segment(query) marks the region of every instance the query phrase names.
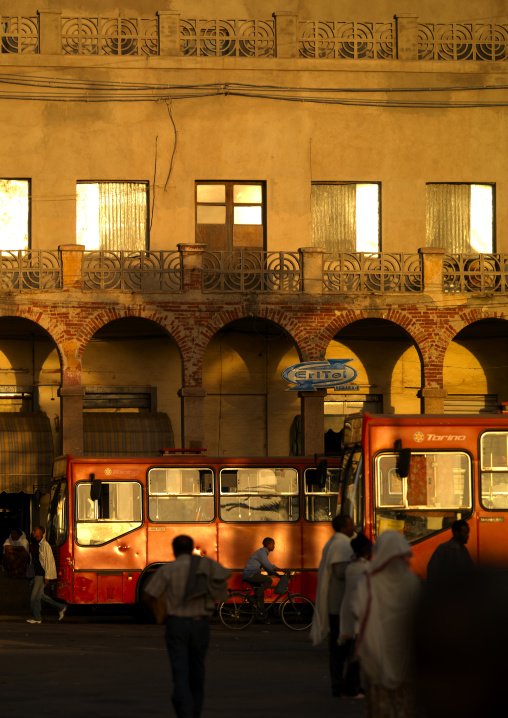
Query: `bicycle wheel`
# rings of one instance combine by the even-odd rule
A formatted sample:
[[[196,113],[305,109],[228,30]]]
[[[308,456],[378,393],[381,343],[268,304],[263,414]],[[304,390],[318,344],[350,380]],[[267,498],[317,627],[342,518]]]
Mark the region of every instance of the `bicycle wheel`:
[[[255,614],[254,607],[245,594],[240,592],[233,592],[224,601],[219,604],[218,613],[220,620],[225,627],[238,630],[246,628],[252,623]]]
[[[308,598],[299,594],[292,594],[282,603],[280,612],[283,623],[289,628],[295,630],[306,630],[311,626],[314,610],[314,603]]]

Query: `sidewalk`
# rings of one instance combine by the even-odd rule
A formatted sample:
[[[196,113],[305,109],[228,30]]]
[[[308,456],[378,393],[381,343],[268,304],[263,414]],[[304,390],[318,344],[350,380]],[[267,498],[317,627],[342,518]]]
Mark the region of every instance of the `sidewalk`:
[[[0,570],[0,621],[10,620],[8,621],[24,620],[30,616],[30,580],[26,579],[10,579],[5,571]]]

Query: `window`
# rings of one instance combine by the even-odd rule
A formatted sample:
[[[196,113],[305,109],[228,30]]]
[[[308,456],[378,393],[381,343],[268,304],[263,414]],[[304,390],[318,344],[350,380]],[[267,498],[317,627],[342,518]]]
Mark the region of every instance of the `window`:
[[[312,522],[331,522],[336,515],[337,509],[337,498],[339,489],[340,469],[328,469],[327,472],[324,486],[319,484],[318,470],[313,468],[305,471],[305,519]]]
[[[81,545],[102,545],[142,526],[142,487],[138,482],[101,482],[100,495],[99,499],[93,500],[91,496],[91,482],[84,482],[76,485],[76,530],[77,542]]]
[[[76,190],[77,202],[76,206],[77,218],[77,243],[85,246],[87,250],[110,250],[145,251],[148,246],[147,220],[148,192],[148,184],[137,182],[99,182],[91,183],[79,182]]]
[[[376,253],[380,251],[380,185],[373,183],[313,183],[311,189],[311,218],[312,246],[324,249],[329,252],[359,252]]]
[[[490,253],[494,251],[494,189],[492,185],[466,184],[428,184],[426,189],[427,247],[440,247],[451,253]]]
[[[47,533],[47,539],[52,547],[63,545],[67,537],[68,533],[67,498],[67,483],[64,481],[60,481],[53,484],[51,488],[51,492],[48,516]]]
[[[415,452],[411,454],[408,477],[401,478],[398,472],[398,455],[394,453],[377,455],[375,461],[376,501],[376,534],[388,529],[401,531],[410,542],[415,542],[447,528],[458,518],[465,518],[470,514],[472,505],[471,490],[471,459],[465,452]]]
[[[487,509],[508,509],[508,432],[489,432],[482,435],[481,440],[481,503]]]
[[[155,468],[148,471],[148,518],[154,522],[208,522],[213,520],[214,516],[213,471],[207,468]]]
[[[0,183],[0,250],[12,251],[29,249],[30,191],[30,182],[26,180],[2,179]]]
[[[264,183],[256,182],[197,182],[196,187],[196,241],[206,244],[209,251],[229,251],[246,248],[264,250],[265,246],[265,190]]]
[[[298,475],[296,470],[291,468],[240,468],[236,469],[223,469],[220,473],[220,517],[223,521],[238,522],[291,522],[299,520],[299,502]]]

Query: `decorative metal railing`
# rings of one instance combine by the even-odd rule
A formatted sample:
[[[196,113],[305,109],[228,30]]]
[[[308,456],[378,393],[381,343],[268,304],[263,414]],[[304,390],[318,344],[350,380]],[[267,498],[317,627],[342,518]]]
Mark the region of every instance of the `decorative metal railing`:
[[[229,252],[225,251],[209,252],[203,252],[203,290],[212,292],[245,291],[266,291],[297,292],[301,290],[302,284],[302,268],[300,254],[287,252],[270,252],[240,250]]]
[[[456,254],[452,255],[444,255],[443,262],[443,290],[448,293],[459,292],[503,293],[508,291],[508,255],[502,254]]]
[[[132,291],[155,292],[176,292],[182,290],[182,267],[181,254],[176,251],[160,251],[132,252],[131,251],[96,251],[84,252],[82,267],[82,285],[83,291]]]
[[[433,23],[418,23],[418,60],[479,60],[500,61],[508,59],[508,25],[504,25],[492,23],[470,23],[466,24],[456,23],[443,24]]]
[[[158,44],[158,25],[157,18],[130,18],[78,17],[62,17],[62,51],[67,54],[90,55],[157,55],[159,51]]]
[[[422,264],[420,255],[377,253],[379,254],[361,253],[341,253],[337,254],[324,255],[323,266],[323,288],[325,292],[372,293],[414,293],[423,291],[423,275]]]
[[[394,22],[383,23],[323,21],[300,21],[298,38],[299,50],[299,56],[309,58],[371,59],[395,59],[395,40],[396,36]]]
[[[59,252],[42,250],[16,250],[12,251],[0,251],[0,291],[56,290],[62,287],[62,270]]]
[[[0,16],[0,53],[19,54],[23,53],[30,54],[34,54],[38,53],[39,47],[39,25],[37,17],[6,16]]]
[[[182,55],[202,56],[273,57],[275,53],[275,25],[273,20],[206,20],[190,19],[188,20],[180,20],[180,49]]]

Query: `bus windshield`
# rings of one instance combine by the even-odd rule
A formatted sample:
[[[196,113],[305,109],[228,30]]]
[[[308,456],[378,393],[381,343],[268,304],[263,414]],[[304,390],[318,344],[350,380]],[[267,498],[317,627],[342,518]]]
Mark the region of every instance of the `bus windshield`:
[[[416,542],[448,527],[458,518],[466,518],[472,510],[471,469],[471,460],[466,452],[415,452],[411,454],[408,476],[401,478],[398,471],[398,454],[393,452],[379,454],[375,459],[375,507],[376,535],[387,529],[402,531],[409,542]]]
[[[108,542],[142,526],[142,486],[137,482],[130,481],[114,482],[105,481],[101,483],[100,498],[93,501],[91,497],[91,482],[83,482],[76,485],[76,532],[77,542],[81,545],[101,545]]]

